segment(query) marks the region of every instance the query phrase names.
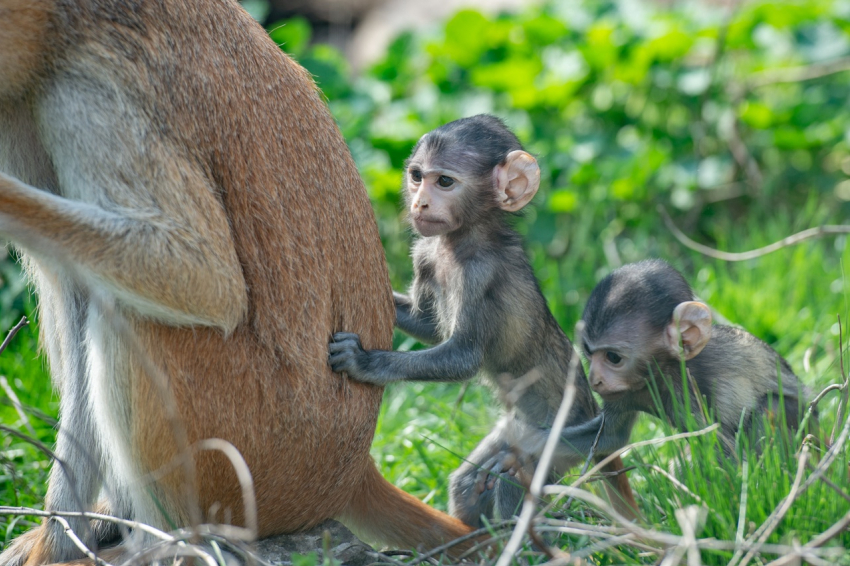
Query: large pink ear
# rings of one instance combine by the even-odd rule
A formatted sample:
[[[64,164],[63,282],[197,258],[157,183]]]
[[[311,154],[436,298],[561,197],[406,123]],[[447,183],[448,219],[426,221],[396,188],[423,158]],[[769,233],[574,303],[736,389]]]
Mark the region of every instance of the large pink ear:
[[[674,310],[672,318],[665,331],[665,337],[669,351],[676,357],[683,356],[685,360],[689,360],[699,354],[708,342],[711,336],[711,312],[705,304],[698,302],[693,301],[680,303]]]
[[[515,212],[521,209],[531,200],[538,190],[540,181],[540,171],[536,159],[525,151],[515,150],[508,154],[504,165],[497,166],[496,183],[496,189],[499,205],[504,211]]]

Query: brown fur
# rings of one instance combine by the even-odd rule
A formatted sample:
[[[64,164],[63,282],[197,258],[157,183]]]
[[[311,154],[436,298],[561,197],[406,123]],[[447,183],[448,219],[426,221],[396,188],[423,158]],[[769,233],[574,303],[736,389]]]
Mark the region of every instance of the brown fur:
[[[0,233],[22,248],[41,300],[42,338],[61,394],[75,387],[74,352],[102,364],[111,381],[79,385],[85,393],[119,407],[96,423],[94,437],[81,439],[144,474],[172,464],[181,448],[161,394],[133,347],[163,371],[190,444],[212,436],[233,442],[248,464],[257,494],[260,536],[306,529],[330,517],[345,517],[390,544],[433,546],[470,530],[389,485],[377,472],[369,455],[382,389],[341,379],[327,365],[326,341],[337,329],[355,329],[369,348],[389,348],[394,315],[384,259],[370,205],[347,148],[308,74],[282,53],[234,2],[193,3],[177,0],[142,2],[0,0],[0,85],[0,116],[16,116],[13,133],[31,136],[33,151],[23,156],[1,149],[12,135],[0,125],[0,171],[18,178],[0,175]],[[118,95],[130,105],[124,123],[115,123],[104,142],[84,138],[89,122],[79,122],[80,137],[55,142],[63,133],[33,127],[59,98],[76,94],[56,89],[76,73],[103,90],[67,105],[86,119],[99,119],[99,107]],[[218,518],[244,523],[241,490],[229,463],[220,453],[206,452],[195,455],[197,498],[201,513],[220,503]],[[179,468],[148,485],[172,521],[185,525],[193,514],[185,476]],[[44,525],[22,537],[2,558],[34,564],[66,559]],[[94,289],[114,303],[133,334],[129,339],[106,321],[97,352],[82,337],[99,324]],[[102,152],[106,173],[72,168],[68,154]],[[129,446],[123,445],[104,431],[105,422],[128,434]],[[88,409],[65,402],[62,422]],[[54,472],[46,504],[49,509],[59,487]],[[112,511],[140,518],[120,501]],[[111,150],[128,146],[139,151],[123,154]],[[106,480],[127,481],[118,470]],[[92,493],[85,493],[83,504],[93,506]],[[400,522],[418,526],[398,530]]]
[[[4,0],[0,5],[0,70],[0,76],[5,80],[0,85],[0,96],[18,94],[28,86],[42,69],[45,47],[49,39],[47,32],[50,2],[41,0]]]

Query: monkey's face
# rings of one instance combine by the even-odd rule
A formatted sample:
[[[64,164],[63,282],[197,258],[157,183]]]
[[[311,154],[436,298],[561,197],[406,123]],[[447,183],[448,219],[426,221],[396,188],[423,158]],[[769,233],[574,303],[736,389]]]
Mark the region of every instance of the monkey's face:
[[[585,337],[583,347],[589,366],[588,377],[592,388],[606,401],[612,401],[629,392],[639,391],[647,386],[646,374],[647,360],[644,353],[656,349],[654,344],[646,344],[641,338],[646,333],[636,332],[629,337],[621,331],[608,335],[604,335],[596,339]]]
[[[469,182],[462,173],[417,152],[409,161],[405,175],[405,195],[408,206],[410,219],[415,230],[424,237],[429,237],[447,234],[460,228],[462,224],[464,201],[467,197]]]

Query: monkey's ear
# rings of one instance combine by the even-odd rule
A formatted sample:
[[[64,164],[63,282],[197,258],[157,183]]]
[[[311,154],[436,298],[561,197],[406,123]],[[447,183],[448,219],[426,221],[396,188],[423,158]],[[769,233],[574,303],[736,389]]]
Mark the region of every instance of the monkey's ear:
[[[539,188],[540,172],[536,159],[525,151],[515,150],[508,154],[504,164],[496,167],[496,189],[499,206],[504,210],[511,212],[517,211],[524,207],[533,197]]]
[[[680,303],[674,310],[672,318],[666,329],[665,336],[669,350],[677,357],[683,355],[685,360],[689,360],[699,354],[708,342],[711,336],[711,312],[705,304],[698,302],[693,301]],[[681,336],[681,351],[679,340]]]

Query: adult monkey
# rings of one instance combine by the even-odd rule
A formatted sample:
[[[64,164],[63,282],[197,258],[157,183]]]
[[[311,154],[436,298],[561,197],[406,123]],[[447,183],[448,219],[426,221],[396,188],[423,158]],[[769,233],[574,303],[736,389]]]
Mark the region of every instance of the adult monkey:
[[[144,364],[156,364],[165,376],[189,444],[215,436],[235,444],[251,469],[258,498],[258,536],[304,529],[335,516],[369,538],[397,545],[435,545],[470,530],[392,486],[379,475],[369,455],[382,389],[337,379],[327,366],[326,342],[335,330],[355,328],[370,347],[389,347],[393,322],[391,291],[371,209],[348,151],[309,75],[284,55],[234,1],[0,0],[0,235],[18,246],[39,297],[41,337],[60,398],[60,429],[55,454],[64,464],[52,468],[45,508],[64,512],[94,505],[103,487],[101,510],[166,529],[169,521],[182,525],[202,513],[244,524],[240,485],[224,455],[194,452],[194,482],[174,463],[182,452],[163,399]],[[82,556],[57,523],[50,520],[16,540],[0,557],[3,566],[72,560]],[[72,528],[92,546],[107,529],[69,518]],[[103,308],[113,308],[126,323],[126,332],[116,332]],[[170,467],[172,471],[154,481],[146,474]]]

